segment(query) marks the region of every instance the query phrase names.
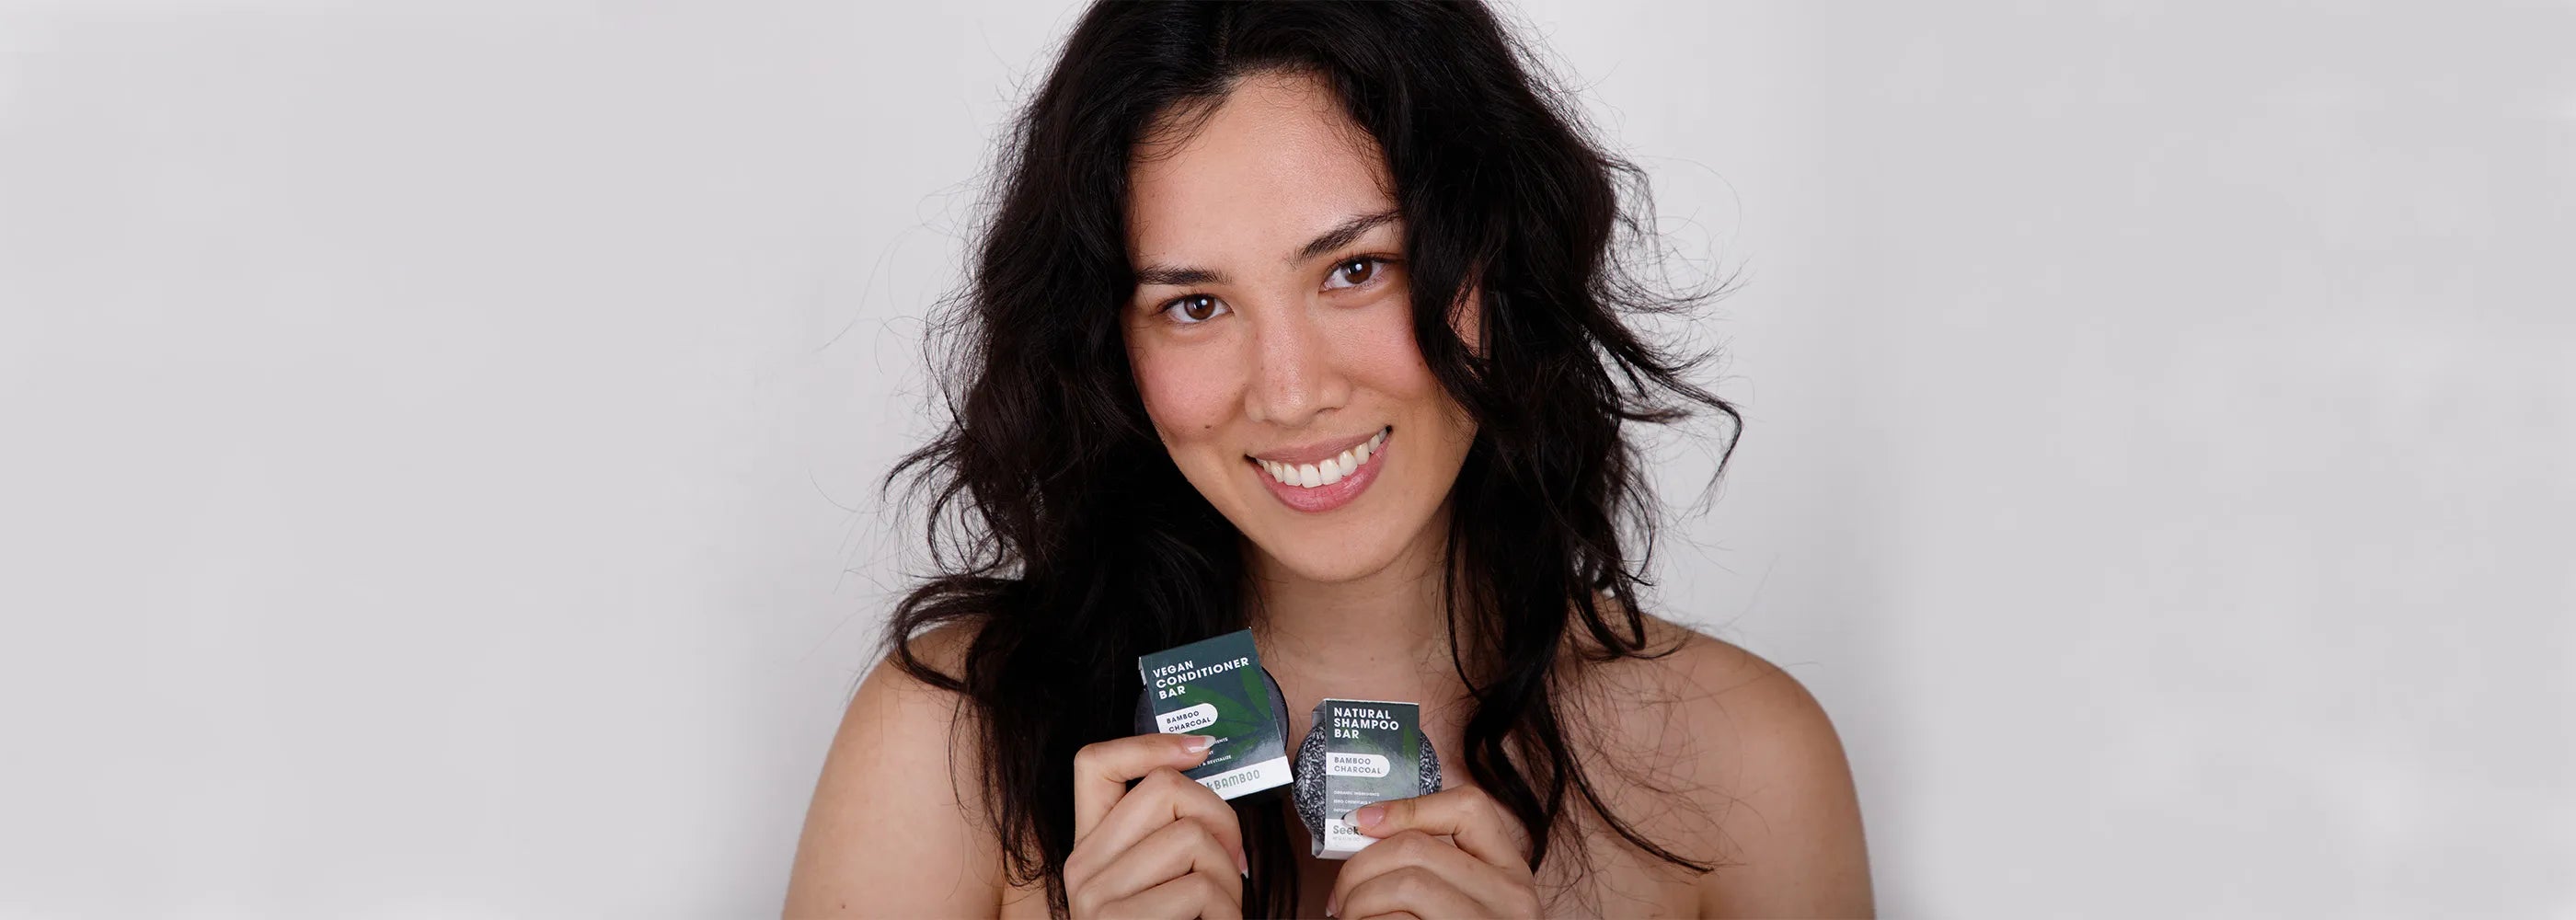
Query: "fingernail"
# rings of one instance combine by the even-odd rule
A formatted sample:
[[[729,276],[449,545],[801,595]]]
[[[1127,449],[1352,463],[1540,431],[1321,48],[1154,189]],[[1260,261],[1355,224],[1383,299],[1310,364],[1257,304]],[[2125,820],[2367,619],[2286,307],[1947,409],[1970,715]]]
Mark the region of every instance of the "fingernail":
[[[1244,851],[1239,847],[1235,852],[1236,859],[1238,866],[1240,872],[1244,878],[1248,879],[1249,875],[1248,858]]]
[[[1216,741],[1215,737],[1203,735],[1192,735],[1190,740],[1186,743],[1189,751],[1193,753],[1203,753],[1209,750]]]
[[[1324,912],[1326,917],[1337,917],[1338,899],[1338,891],[1328,894],[1328,901]]]
[[[1372,804],[1358,809],[1351,814],[1351,822],[1359,829],[1364,830],[1372,827],[1383,819],[1385,810],[1382,805]]]

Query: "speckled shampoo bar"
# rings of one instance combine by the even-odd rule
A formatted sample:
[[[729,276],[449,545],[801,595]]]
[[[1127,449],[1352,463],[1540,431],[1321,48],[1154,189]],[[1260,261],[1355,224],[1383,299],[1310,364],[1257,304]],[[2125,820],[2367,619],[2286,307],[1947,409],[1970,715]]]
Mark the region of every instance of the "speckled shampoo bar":
[[[1440,769],[1436,753],[1420,730],[1417,703],[1327,698],[1316,706],[1311,727],[1298,751],[1298,782],[1293,794],[1297,812],[1310,831],[1312,856],[1343,860],[1376,841],[1352,827],[1348,814],[1360,807],[1383,800],[1409,798],[1440,790]]]

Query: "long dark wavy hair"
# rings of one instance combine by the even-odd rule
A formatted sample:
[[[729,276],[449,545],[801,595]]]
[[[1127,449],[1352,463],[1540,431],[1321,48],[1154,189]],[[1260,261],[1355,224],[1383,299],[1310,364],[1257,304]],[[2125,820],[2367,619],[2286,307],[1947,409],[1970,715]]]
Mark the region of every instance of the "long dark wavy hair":
[[[1140,654],[1247,627],[1241,536],[1183,477],[1153,431],[1130,373],[1117,312],[1134,291],[1124,218],[1132,149],[1144,136],[1211,109],[1247,73],[1285,68],[1318,74],[1379,146],[1398,193],[1416,340],[1437,380],[1480,425],[1453,487],[1444,572],[1454,662],[1474,701],[1456,762],[1532,833],[1531,868],[1581,835],[1556,820],[1573,796],[1636,848],[1698,873],[1714,868],[1648,839],[1611,811],[1566,736],[1570,687],[1556,666],[1570,652],[1593,662],[1654,655],[1637,598],[1654,529],[1648,481],[1623,425],[1680,421],[1702,407],[1728,420],[1721,476],[1742,420],[1730,404],[1684,379],[1708,354],[1674,355],[1628,328],[1633,313],[1681,314],[1724,290],[1661,292],[1621,257],[1653,232],[1642,172],[1589,139],[1573,106],[1491,11],[1472,3],[1100,3],[1081,16],[1052,70],[1010,127],[969,280],[934,327],[928,351],[943,370],[945,430],[888,474],[887,488],[909,478],[926,497],[932,573],[897,605],[887,628],[891,662],[919,680],[958,694],[986,763],[980,792],[1014,885],[1043,879],[1055,914],[1067,912],[1061,872],[1074,836],[1070,762],[1080,746],[1130,733]],[[1247,917],[1292,912],[1298,873],[1282,808],[1237,804],[1253,873],[1245,891]],[[916,658],[912,637],[949,621],[975,625],[956,675]],[[1480,281],[1483,347],[1460,340],[1448,313]]]

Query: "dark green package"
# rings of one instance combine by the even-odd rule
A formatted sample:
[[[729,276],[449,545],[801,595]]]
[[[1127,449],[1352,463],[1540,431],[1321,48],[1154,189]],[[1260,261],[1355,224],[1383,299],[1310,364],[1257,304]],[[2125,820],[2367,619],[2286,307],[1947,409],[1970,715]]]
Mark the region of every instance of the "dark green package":
[[[1227,799],[1284,786],[1293,780],[1285,743],[1286,721],[1285,703],[1275,683],[1261,666],[1250,630],[1241,630],[1138,658],[1144,689],[1138,704],[1138,731],[1208,735],[1218,739],[1203,763],[1184,773]]]
[[[1437,755],[1420,730],[1418,704],[1407,702],[1325,699],[1317,705],[1309,731],[1297,754],[1298,780],[1293,797],[1297,812],[1310,831],[1312,856],[1345,860],[1377,839],[1360,834],[1347,819],[1351,811],[1375,802],[1431,794],[1442,787]]]

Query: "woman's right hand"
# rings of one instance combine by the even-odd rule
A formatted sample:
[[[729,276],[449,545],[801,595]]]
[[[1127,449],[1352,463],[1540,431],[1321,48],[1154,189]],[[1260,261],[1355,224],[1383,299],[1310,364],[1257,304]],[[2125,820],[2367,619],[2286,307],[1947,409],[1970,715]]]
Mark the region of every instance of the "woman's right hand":
[[[1180,772],[1202,763],[1214,738],[1183,734],[1146,734],[1087,744],[1074,757],[1075,842],[1062,873],[1072,917],[1241,918],[1242,885],[1248,874],[1240,828],[1234,811],[1219,795]]]

